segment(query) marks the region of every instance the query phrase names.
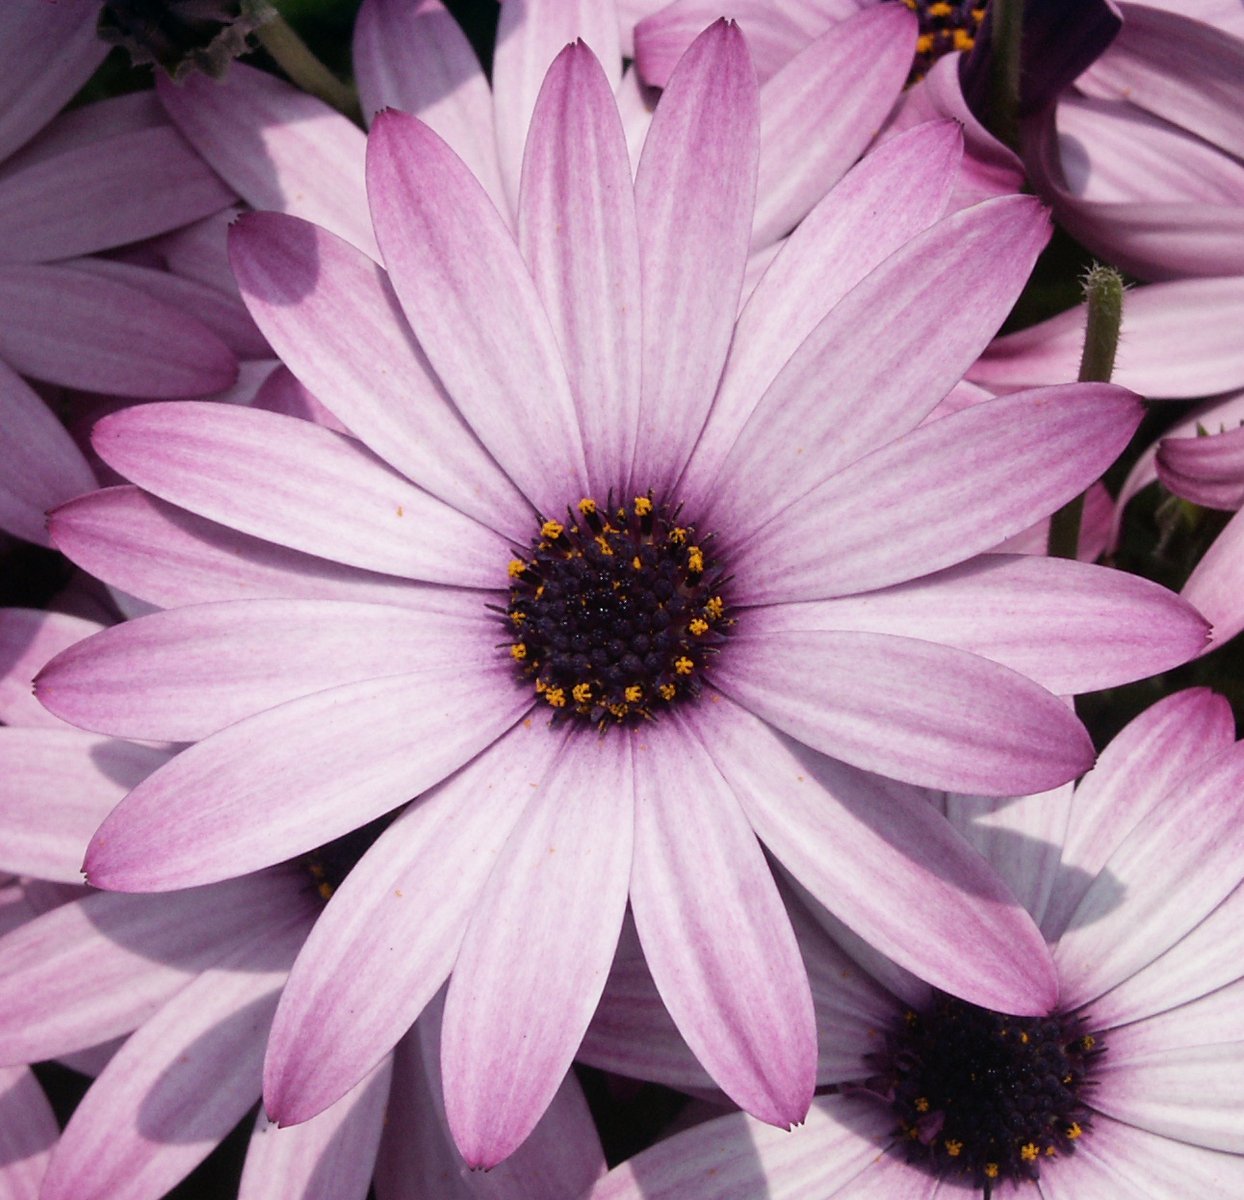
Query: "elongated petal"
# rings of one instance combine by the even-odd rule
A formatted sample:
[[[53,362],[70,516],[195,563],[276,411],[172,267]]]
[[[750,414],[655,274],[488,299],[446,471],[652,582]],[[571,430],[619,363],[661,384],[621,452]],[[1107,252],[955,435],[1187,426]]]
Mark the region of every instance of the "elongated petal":
[[[497,621],[484,611],[482,598],[456,592],[423,611],[405,607],[312,601],[248,601],[182,608],[127,622],[63,653],[40,674],[37,695],[51,709],[74,724],[123,737],[195,742],[245,717],[327,688],[437,667],[448,676],[467,662],[490,658],[497,639]]]
[[[360,6],[354,30],[353,60],[364,116],[370,121],[378,111],[390,106],[419,117],[442,138],[469,167],[503,215],[509,213],[509,206],[502,186],[493,123],[492,97],[487,77],[460,26],[439,0],[367,0]]]
[[[493,119],[496,131],[498,157],[511,210],[517,210],[524,148],[537,98],[550,64],[567,43],[581,38],[603,66],[611,88],[616,86],[621,73],[618,21],[613,0],[516,0],[512,7],[500,10],[492,73],[493,91]]]
[[[1162,802],[1119,846],[1079,902],[1056,949],[1064,1004],[1082,1005],[1146,965],[1196,925],[1236,887],[1241,877],[1240,863],[1244,860],[1244,822],[1239,811],[1244,803],[1244,743],[1240,743],[1199,765],[1166,794]],[[1180,903],[1170,904],[1170,897],[1177,892]]]
[[[1118,456],[1139,423],[1141,408],[1135,397],[1111,385],[1077,384],[1063,388],[1039,389],[982,403],[916,429],[842,470],[782,512],[751,537],[732,563],[737,576],[732,592],[738,604],[811,599],[855,593],[922,576],[990,548],[1084,490]],[[747,488],[733,487],[736,496],[751,492],[751,477],[743,477]]]
[[[0,1062],[40,1061],[95,1045],[136,1028],[195,978],[247,940],[271,913],[299,906],[302,887],[290,874],[274,873],[167,895],[155,904],[145,898],[93,893],[46,913],[4,937],[0,987],[3,1005],[0,1023]]]
[[[285,1200],[294,1195],[300,1200],[365,1200],[375,1164],[375,1158],[384,1126],[393,1062],[387,1057],[353,1092],[319,1116],[301,1124],[280,1129],[261,1109],[257,1116],[239,1187],[238,1200]]]
[[[596,496],[622,486],[630,474],[639,413],[641,318],[638,229],[626,142],[608,81],[597,60],[582,43],[574,43],[554,60],[532,119],[519,203],[519,242],[561,346],[583,436],[589,480]]]
[[[230,253],[239,286],[250,311],[280,357],[300,379],[368,447],[424,489],[485,524],[503,528],[512,538],[525,534],[529,513],[520,496],[477,440],[434,375],[423,352],[410,333],[384,271],[348,243],[309,223],[275,213],[246,216],[230,232]]]
[[[543,515],[559,515],[574,496],[585,495],[586,467],[571,394],[554,333],[511,234],[469,170],[429,128],[413,118],[391,111],[378,115],[368,145],[368,187],[373,216],[391,280],[404,311],[434,370],[486,448]]]
[[[987,343],[1015,299],[1049,233],[1048,216],[1031,197],[1007,197],[956,213],[911,239],[847,294],[806,338],[767,389],[725,463],[719,482],[725,485],[716,508],[740,538],[868,452],[915,427],[951,389]],[[942,303],[951,304],[961,317],[947,324]],[[964,271],[962,254],[976,265]]]
[[[1057,996],[1057,981],[1049,954],[1032,920],[986,863],[919,792],[813,754],[784,738],[732,703],[724,702],[704,714],[700,730],[760,838],[808,891],[856,933],[911,971],[944,990],[1001,1011],[1047,1012]]]
[[[225,344],[196,318],[156,300],[137,289],[71,266],[58,264],[0,265],[0,354],[15,369],[36,378],[69,387],[129,397],[199,396],[216,392],[234,383],[238,362]]]
[[[1209,507],[1234,511],[1244,506],[1244,431],[1235,429],[1207,437],[1163,439],[1158,448],[1156,463],[1159,477],[1168,489],[1188,500]]]
[[[1049,789],[1084,771],[1093,761],[1092,747],[1082,726],[1064,704],[1020,673],[967,652],[921,640],[884,634],[822,631],[751,634],[740,629],[713,668],[713,680],[728,696],[812,748],[866,770],[920,785],[984,795],[1008,795]]]
[[[157,1200],[211,1151],[256,1100],[264,1036],[288,967],[308,922],[302,915],[273,918],[259,935],[218,966],[203,973],[130,1038],[105,1069],[76,1110],[51,1162],[42,1195],[47,1200]]]
[[[787,234],[862,153],[888,115],[909,74],[917,30],[914,14],[899,7],[880,5],[834,25],[766,81],[761,90],[761,146],[752,245],[760,248]]]
[[[37,1200],[51,1151],[60,1135],[57,1121],[46,1096],[33,1073],[25,1066],[0,1068],[0,1164],[0,1178],[10,1200]]]
[[[814,1084],[816,1054],[811,995],[794,936],[767,864],[731,788],[686,723],[669,721],[636,737],[636,841],[631,900],[638,934],[659,992],[689,1046],[728,1096],[762,1120],[787,1127],[804,1119]]]
[[[645,141],[635,183],[643,293],[644,346],[641,419],[636,454],[634,483],[637,489],[666,490],[681,473],[709,410],[732,336],[752,225],[759,146],[759,92],[744,40],[736,25],[722,21],[705,31],[686,54],[662,97]]]
[[[365,138],[353,123],[320,100],[263,71],[235,62],[223,81],[193,74],[177,85],[162,77],[157,79],[158,96],[174,122],[207,162],[254,208],[286,212],[320,224],[374,257],[379,256],[368,216],[363,177]]]
[[[1103,751],[1096,766],[1080,783],[1062,847],[1063,872],[1041,926],[1052,941],[1063,933],[1074,909],[1092,881],[1128,835],[1162,804],[1168,793],[1183,786],[1182,780],[1202,763],[1233,746],[1234,722],[1228,701],[1204,688],[1195,688],[1161,699],[1128,724]]]
[[[508,1156],[529,1134],[555,1094],[573,1058],[602,991],[622,923],[631,873],[634,800],[630,740],[619,738],[568,741],[559,760],[523,812],[477,900],[454,966],[445,1005],[442,1051],[447,1116],[455,1140],[469,1166],[490,1168]],[[577,903],[590,890],[591,905]]]
[[[770,606],[747,613],[747,633],[811,630],[875,632],[941,643],[987,657],[1030,677],[1053,693],[1068,694],[1100,689],[1154,674],[1192,658],[1205,647],[1209,626],[1191,607],[1163,588],[1135,576],[1069,560],[1023,555],[983,555],[959,566],[892,587],[824,601]]]
[[[475,901],[515,821],[554,759],[563,739],[534,722],[520,724],[401,815],[346,878],[320,918],[294,968],[274,1024],[265,1067],[265,1102],[270,1115],[284,1123],[306,1120],[344,1095],[399,1041],[449,974]]]
[[[223,600],[289,597],[355,600],[392,604],[422,603],[435,587],[350,567],[240,533],[149,496],[136,487],[122,486],[95,492],[58,509],[49,522],[57,547],[94,575],[161,608]]]
[[[487,587],[497,579],[510,554],[506,540],[410,484],[352,440],[298,419],[230,405],[206,404],[150,404],[115,413],[95,425],[92,444],[109,465],[159,497],[239,530],[289,547],[367,569],[435,582]]]
[[[679,489],[692,505],[703,501],[729,448],[771,383],[805,339],[836,303],[886,258],[941,217],[962,145],[961,133],[952,122],[938,122],[904,133],[871,152],[818,204],[783,243],[770,268],[764,272],[740,314],[718,392]],[[856,236],[856,230],[867,220],[871,235],[866,238]]]
[[[1233,638],[1244,626],[1244,555],[1241,551],[1241,542],[1244,538],[1244,517],[1237,513],[1220,533],[1193,571],[1180,594],[1207,617],[1213,626],[1212,645],[1216,647]]]

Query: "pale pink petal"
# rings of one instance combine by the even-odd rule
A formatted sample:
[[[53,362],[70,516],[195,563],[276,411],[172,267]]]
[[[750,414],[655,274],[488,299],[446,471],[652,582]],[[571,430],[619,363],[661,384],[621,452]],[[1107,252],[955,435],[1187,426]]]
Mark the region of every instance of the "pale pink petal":
[[[1094,563],[1109,549],[1116,515],[1116,502],[1100,481],[1091,485],[1084,494],[1077,558],[1079,562]],[[1050,519],[1045,518],[999,543],[994,549],[1000,553],[1047,555]]]
[[[374,220],[394,289],[430,363],[470,426],[508,475],[545,516],[560,515],[566,504],[585,493],[586,467],[573,402],[556,339],[511,233],[469,170],[433,132],[417,120],[391,110],[378,116],[368,146],[368,186]]]
[[[445,1006],[442,1052],[446,1111],[454,1139],[469,1166],[490,1168],[511,1154],[528,1135],[552,1099],[573,1058],[603,989],[625,911],[632,861],[634,799],[630,738],[589,736],[568,739],[559,758],[520,817],[476,901],[454,966]]]
[[[951,216],[916,235],[857,284],[815,327],[769,384],[725,462],[719,480],[718,522],[742,538],[850,463],[917,426],[959,379],[990,339],[1017,296],[1050,232],[1046,211],[1030,197],[1010,197],[991,201]],[[948,324],[943,303],[953,306],[959,317]],[[903,478],[904,490],[912,490],[914,479]]]
[[[327,688],[432,668],[451,674],[466,662],[489,659],[498,639],[498,620],[484,609],[485,595],[454,591],[442,597],[433,592],[425,608],[318,601],[244,601],[179,608],[124,623],[64,652],[40,674],[36,687],[39,700],[72,724],[121,737],[174,741],[198,741],[244,717]]]
[[[169,758],[165,752],[66,729],[0,729],[0,750],[5,768],[0,774],[0,868],[17,874],[70,883],[81,883],[83,855],[94,831],[130,788]]]
[[[232,352],[204,323],[133,288],[66,264],[0,265],[0,354],[16,371],[63,386],[130,397],[204,396],[231,385],[237,375],[237,362]]]
[[[1189,399],[1224,391],[1244,385],[1244,349],[1231,331],[1244,324],[1244,279],[1236,277],[1156,283],[1126,291],[1118,355],[1112,381],[1151,398]],[[995,339],[968,373],[970,379],[1003,391],[1061,382],[1076,378],[1083,346],[1086,309],[1083,304],[1021,331]]]
[[[1188,500],[1209,507],[1234,511],[1244,507],[1244,427],[1209,436],[1192,438],[1164,438],[1159,445],[1156,462],[1159,477],[1168,489]]]
[[[919,577],[987,550],[1079,494],[1115,460],[1138,425],[1142,411],[1137,397],[1107,384],[1074,384],[1061,388],[1039,389],[985,402],[914,430],[853,463],[789,506],[749,539],[732,562],[736,575],[731,597],[741,604],[812,599],[860,592]],[[742,476],[737,487],[728,476],[741,519],[743,496],[752,494],[753,476]],[[799,446],[787,446],[786,454],[793,458]]]
[[[164,896],[157,902],[129,896],[93,893],[57,907],[4,937],[0,974],[0,1062],[38,1061],[92,1046],[139,1026],[194,979],[246,940],[275,913],[299,908],[305,884],[292,874],[277,872]]]
[[[1057,980],[1045,945],[1032,921],[1000,879],[920,792],[815,755],[781,737],[754,717],[725,701],[711,707],[700,722],[703,736],[761,840],[811,894],[854,931],[902,965],[945,990],[1001,1011],[1046,1012],[1056,998]]]
[[[178,85],[159,75],[157,93],[173,121],[208,163],[254,208],[286,212],[320,224],[374,257],[378,256],[367,208],[364,184],[365,137],[355,125],[320,100],[267,73],[236,62],[222,81],[194,73]]]
[[[237,1195],[240,1200],[366,1200],[385,1122],[392,1069],[392,1058],[386,1058],[354,1091],[320,1115],[302,1124],[280,1128],[260,1109],[251,1138]]]
[[[250,1108],[258,1093],[264,1037],[289,966],[308,923],[305,915],[272,914],[260,933],[227,959],[200,975],[128,1040],[97,1080],[72,1116],[49,1166],[41,1200],[156,1200],[202,1160]]]
[[[160,498],[251,535],[357,567],[434,582],[487,587],[498,581],[511,552],[505,539],[420,490],[352,440],[295,418],[239,407],[205,402],[139,405],[107,416],[94,427],[92,445],[110,466]]]
[[[567,43],[581,38],[602,65],[611,88],[616,87],[621,74],[618,20],[613,0],[517,0],[502,6],[496,35],[492,73],[493,93],[493,117],[496,133],[498,158],[511,211],[517,211],[524,147],[537,97],[551,62]]]
[[[943,121],[897,137],[863,158],[824,198],[781,245],[779,253],[759,281],[740,314],[718,392],[679,491],[693,504],[711,483],[731,446],[767,388],[806,338],[837,302],[894,251],[940,218],[963,143],[958,127]],[[855,234],[865,220],[872,231],[866,239]]]
[[[1145,966],[1194,927],[1240,883],[1240,864],[1244,859],[1244,743],[1238,743],[1191,770],[1120,844],[1078,903],[1055,950],[1064,1004],[1073,1007],[1087,1002]],[[1178,905],[1169,901],[1177,893]]]
[[[0,1187],[4,1188],[6,1200],[37,1200],[51,1151],[59,1136],[58,1123],[46,1096],[32,1072],[26,1066],[0,1067]]]
[[[353,59],[364,117],[370,122],[376,112],[389,106],[416,115],[445,140],[470,168],[504,216],[510,211],[502,186],[493,125],[492,94],[474,50],[456,21],[439,0],[366,0],[359,9],[354,30]]]
[[[156,891],[230,878],[310,850],[369,822],[438,782],[488,746],[530,707],[530,697],[514,684],[508,660],[475,666],[457,678],[436,665],[403,675],[343,685],[294,700],[237,723],[186,750],[132,791],[103,824],[90,845],[84,868],[92,885],[131,891]]]
[[[1170,1006],[1158,1014],[1136,1019],[1120,1026],[1110,1027],[1099,1019],[1097,1002],[1087,1011],[1094,1027],[1103,1031],[1103,1041],[1108,1042],[1111,1074],[1121,1076],[1133,1061],[1138,1062],[1138,1069],[1143,1071],[1143,1061],[1157,1055],[1165,1056],[1180,1049],[1228,1043],[1244,1043],[1244,979],[1237,966],[1236,977],[1215,990],[1200,989],[1200,994],[1187,1002]],[[1237,933],[1227,935],[1227,941],[1234,943],[1238,965],[1241,939]],[[1190,1068],[1189,1075],[1198,1073],[1197,1068]]]
[[[106,127],[106,114],[103,119],[95,135],[30,164],[17,163],[0,173],[0,238],[7,261],[38,262],[89,254],[153,236],[208,215],[234,201],[234,194],[199,158],[171,125],[114,133]],[[89,116],[99,111],[99,104],[83,110]]]
[[[1244,538],[1244,517],[1237,513],[1220,533],[1188,578],[1180,594],[1209,619],[1213,627],[1211,646],[1216,648],[1232,638],[1244,628],[1244,552],[1239,545]]]
[[[354,247],[315,225],[276,213],[244,216],[230,231],[230,255],[244,301],[276,352],[307,388],[324,402],[365,445],[421,487],[466,514],[515,538],[525,533],[531,516],[520,495],[472,434],[433,373],[419,345],[411,335],[384,271]]]
[[[717,1083],[734,1101],[764,1121],[786,1127],[804,1119],[814,1085],[816,1062],[814,1017],[807,978],[788,918],[765,859],[736,797],[688,723],[671,719],[634,736],[636,783],[636,839],[631,902],[639,937],[658,989],[682,1035]]]
[[[107,46],[96,34],[98,7],[89,0],[68,0],[60,3],[16,6],[7,14],[0,46],[0,158],[6,158],[51,119],[83,85],[107,53]]]
[[[287,597],[353,600],[401,605],[423,603],[435,586],[358,569],[296,551],[238,532],[167,504],[129,485],[95,492],[58,509],[49,522],[57,547],[90,573],[161,608],[223,600]]]
[[[627,148],[612,93],[599,63],[582,43],[574,43],[555,59],[534,112],[520,190],[518,240],[560,344],[582,432],[590,485],[601,498],[628,480],[634,451],[640,399],[641,310],[638,233]]]
[[[281,1122],[305,1121],[341,1097],[402,1037],[449,974],[476,899],[514,823],[565,741],[531,720],[518,725],[435,790],[420,798],[386,831],[335,892],[297,961],[273,1028],[264,1074],[267,1110]]]
[[[767,1200],[806,1200],[841,1196],[843,1187],[871,1169],[889,1141],[893,1118],[884,1108],[837,1096],[817,1097],[802,1127],[788,1132],[763,1125],[741,1113],[711,1121],[657,1144],[612,1171],[588,1194],[591,1200],[742,1200],[763,1196]],[[891,1192],[895,1200],[906,1200],[905,1193]]]
[[[910,71],[917,26],[914,15],[898,6],[878,5],[834,26],[785,64],[761,89],[761,145],[752,246],[766,246],[789,232],[859,156],[884,122]]]
[[[1129,723],[1102,752],[1097,764],[1078,786],[1065,837],[1061,841],[1064,870],[1041,925],[1050,940],[1057,940],[1090,883],[1129,834],[1163,803],[1165,796],[1202,762],[1229,748],[1234,743],[1234,722],[1228,701],[1205,688],[1195,688],[1161,699]]]
[[[740,621],[740,633],[825,630],[881,633],[941,643],[981,655],[1032,678],[1053,693],[1066,694],[1095,690],[1146,677],[1189,660],[1204,648],[1208,634],[1207,624],[1193,609],[1164,588],[1133,575],[1068,560],[1022,555],[982,555],[957,566],[901,585],[823,601],[775,605],[748,612]]]
[[[53,656],[102,628],[98,622],[59,612],[46,612],[34,609],[0,608],[0,722],[17,727],[61,729],[64,725],[33,698],[32,683],[34,676]]]
[[[706,31],[682,60],[653,117],[636,176],[635,193],[640,232],[644,341],[641,417],[632,483],[637,490],[666,491],[680,475],[707,415],[733,333],[752,224],[759,145],[759,91],[743,38],[736,25],[721,21]]]
[[[983,795],[1006,795],[1045,790],[1076,776],[1090,766],[1094,756],[1087,734],[1072,712],[1054,696],[1018,672],[968,652],[913,638],[884,634],[828,631],[753,633],[742,627],[713,665],[713,683],[742,705],[809,747],[863,769],[924,786]]]

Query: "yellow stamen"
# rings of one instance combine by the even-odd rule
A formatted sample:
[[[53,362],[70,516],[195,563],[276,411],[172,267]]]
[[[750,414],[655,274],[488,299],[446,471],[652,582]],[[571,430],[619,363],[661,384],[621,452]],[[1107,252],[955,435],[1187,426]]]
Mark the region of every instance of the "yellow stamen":
[[[564,531],[564,527],[560,522],[553,520],[546,520],[541,527],[541,536],[551,540],[555,540],[561,536]]]
[[[663,684],[659,688],[660,695],[667,701],[671,700],[675,697],[677,689],[675,684]]]
[[[636,570],[642,570],[642,563],[640,558],[637,554],[632,560],[632,567]]]
[[[624,694],[626,701],[633,704],[638,703],[642,700],[642,687],[638,685],[631,685],[625,689]]]
[[[1029,1162],[1033,1161],[1039,1156],[1039,1147],[1035,1144],[1030,1142],[1023,1145],[1020,1151],[1022,1159]]]
[[[704,569],[704,560],[702,552],[698,546],[692,546],[688,548],[688,570],[693,573],[701,573]]]
[[[634,510],[637,515],[642,517],[650,514],[653,510],[653,504],[650,498],[643,496],[639,496],[634,499]]]
[[[688,529],[681,527],[675,527],[668,533],[668,540],[673,543],[677,544],[681,544],[685,542],[687,537]]]
[[[955,50],[962,51],[966,51],[970,50],[974,47],[975,41],[974,37],[964,29],[956,29],[953,34],[953,45]]]
[[[588,683],[582,682],[575,685],[572,689],[572,694],[575,701],[580,704],[588,702],[591,698],[591,687]]]
[[[1090,1034],[1085,1034],[1080,1039],[1080,1044],[1082,1049],[1086,1051],[1091,1050],[1095,1045],[1095,1038]]]
[[[691,633],[696,636],[702,636],[709,628],[708,622],[700,618],[695,618],[689,624],[689,628]]]
[[[511,619],[516,625],[521,624],[526,620],[527,614],[521,611],[516,611],[509,614]]]
[[[705,605],[705,609],[711,619],[720,619],[724,612],[724,602],[720,596],[713,596]]]
[[[925,1097],[918,1097],[915,1101],[915,1107],[918,1113],[928,1113],[930,1107],[929,1100]]]
[[[516,578],[524,573],[527,568],[527,564],[521,560],[513,559],[508,563],[508,575],[512,578]]]
[[[1076,1140],[1082,1136],[1083,1131],[1080,1125],[1073,1121],[1066,1129],[1066,1136],[1071,1140]]]
[[[916,47],[916,53],[919,55],[927,55],[932,52],[934,40],[931,34],[922,34],[918,36]]]
[[[676,660],[674,665],[676,673],[682,675],[690,675],[694,669],[694,661],[684,656]]]
[[[564,707],[566,703],[566,697],[563,689],[559,687],[555,688],[549,689],[545,692],[545,698],[550,705],[556,708]]]
[[[960,1155],[964,1144],[958,1140],[952,1139],[946,1141],[944,1145],[948,1155],[952,1157],[956,1157]]]
[[[987,1162],[984,1167],[984,1173],[987,1178],[992,1179],[998,1178],[999,1174],[999,1164],[992,1162]]]
[[[595,513],[597,508],[596,502],[591,498],[585,497],[579,501],[578,506],[580,513],[586,516]]]
[[[511,645],[510,650],[511,655],[516,661],[520,661],[526,658],[527,654],[527,647],[521,642],[516,644]]]

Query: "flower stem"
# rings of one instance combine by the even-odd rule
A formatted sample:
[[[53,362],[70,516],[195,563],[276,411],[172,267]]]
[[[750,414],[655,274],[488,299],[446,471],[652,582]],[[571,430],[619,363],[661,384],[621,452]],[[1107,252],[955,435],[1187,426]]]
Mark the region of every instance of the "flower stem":
[[[1083,284],[1087,304],[1085,337],[1078,377],[1080,382],[1109,382],[1113,373],[1122,319],[1124,287],[1120,273],[1112,267],[1095,264],[1084,277]],[[1082,493],[1057,511],[1051,518],[1048,543],[1048,555],[1069,558],[1077,558],[1084,497]]]
[[[273,16],[255,31],[255,35],[263,47],[297,86],[322,100],[357,123],[362,124],[362,115],[357,93],[353,87],[343,83],[317,59],[305,43],[282,16],[273,9]]]
[[[1023,18],[1023,0],[991,0],[992,28],[989,89],[989,129],[998,139],[1011,149],[1019,151],[1020,66]]]

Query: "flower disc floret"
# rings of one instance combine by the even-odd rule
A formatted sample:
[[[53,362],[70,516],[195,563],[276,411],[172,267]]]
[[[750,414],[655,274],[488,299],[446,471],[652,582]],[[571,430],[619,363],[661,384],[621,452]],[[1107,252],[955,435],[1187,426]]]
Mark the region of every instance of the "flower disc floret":
[[[925,1164],[938,1177],[958,1180],[982,1189],[987,1200],[998,1182],[1038,1179],[1041,1163],[1072,1152],[1077,1142],[1090,1129],[1090,1112],[1084,1093],[1092,1084],[1093,1065],[1104,1051],[1100,1039],[1086,1031],[1083,1017],[1077,1014],[1023,1017],[1002,1014],[938,992],[926,1012],[907,1011],[902,1025],[889,1039],[882,1084],[896,1115],[909,1162]]]
[[[925,76],[939,57],[957,51],[969,51],[974,47],[985,12],[984,0],[903,0],[904,4],[918,17],[918,31],[916,52],[908,82],[912,84]]]
[[[599,727],[649,718],[665,706],[699,694],[709,662],[720,649],[731,623],[722,591],[726,581],[712,554],[712,536],[703,537],[673,509],[642,494],[623,506],[582,498],[563,520],[541,518],[539,534],[528,552],[509,562],[510,601],[505,613],[509,637],[508,651],[522,680],[553,710],[555,719],[574,717]]]

